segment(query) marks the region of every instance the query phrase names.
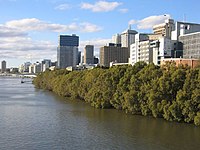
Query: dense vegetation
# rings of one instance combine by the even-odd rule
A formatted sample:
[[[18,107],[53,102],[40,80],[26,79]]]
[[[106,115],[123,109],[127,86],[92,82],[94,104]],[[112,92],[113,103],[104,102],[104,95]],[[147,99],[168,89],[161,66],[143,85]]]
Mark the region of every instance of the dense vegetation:
[[[200,125],[200,67],[193,69],[186,66],[180,66],[176,67],[172,62],[162,67],[156,66],[153,64],[148,65],[142,61],[132,66],[116,66],[108,69],[102,68],[96,68],[92,70],[78,71],[69,72],[64,70],[47,71],[38,75],[34,80],[34,83],[37,88],[47,89],[65,97],[72,97],[84,100],[88,103],[97,108],[113,108],[123,110],[128,113],[135,114],[140,114],[145,116],[150,115],[156,118],[161,117],[170,121],[174,121],[192,123],[196,125]]]

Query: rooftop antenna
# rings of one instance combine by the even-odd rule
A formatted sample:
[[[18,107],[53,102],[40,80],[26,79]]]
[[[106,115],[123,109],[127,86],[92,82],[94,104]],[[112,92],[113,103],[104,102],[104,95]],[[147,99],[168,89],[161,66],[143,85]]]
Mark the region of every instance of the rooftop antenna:
[[[186,22],[186,14],[184,14],[183,17],[183,22]]]
[[[131,24],[129,24],[128,27],[129,30],[131,30]]]

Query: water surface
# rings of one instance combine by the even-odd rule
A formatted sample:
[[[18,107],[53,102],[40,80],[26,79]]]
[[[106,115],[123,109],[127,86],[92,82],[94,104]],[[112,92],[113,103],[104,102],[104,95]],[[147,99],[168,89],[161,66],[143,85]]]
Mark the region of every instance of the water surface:
[[[197,127],[191,124],[168,122],[162,119],[155,119],[150,117],[146,117],[130,115],[124,113],[113,109],[108,109],[104,110],[96,109],[81,101],[77,100],[64,99],[50,92],[42,90],[35,89],[33,85],[29,82],[21,84],[19,78],[4,77],[0,77],[0,150],[47,150],[54,149],[52,150],[67,149],[71,150],[84,149],[96,149],[101,150],[112,149],[151,150],[198,150],[200,147],[200,127]]]

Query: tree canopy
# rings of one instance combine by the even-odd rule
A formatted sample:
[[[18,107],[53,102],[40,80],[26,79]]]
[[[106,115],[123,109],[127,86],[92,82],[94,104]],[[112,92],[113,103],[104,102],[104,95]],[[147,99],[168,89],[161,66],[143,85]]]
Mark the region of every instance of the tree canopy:
[[[143,62],[139,62],[132,66],[128,65],[122,66],[114,66],[110,68],[96,68],[92,70],[76,71],[70,72],[63,70],[47,71],[38,75],[33,82],[37,88],[40,88],[52,91],[61,96],[77,98],[83,100],[97,108],[113,108],[123,110],[127,113],[136,114],[147,116],[160,117],[170,121],[174,121],[192,123],[196,125],[200,125],[200,67],[195,68],[191,68],[187,66],[177,66],[171,62],[161,67],[151,64],[147,64]]]

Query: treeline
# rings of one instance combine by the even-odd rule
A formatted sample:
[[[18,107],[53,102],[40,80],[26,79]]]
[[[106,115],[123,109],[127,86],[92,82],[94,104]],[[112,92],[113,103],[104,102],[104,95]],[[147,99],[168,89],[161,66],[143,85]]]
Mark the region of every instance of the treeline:
[[[113,108],[123,110],[128,113],[143,115],[145,116],[150,115],[156,118],[160,117],[170,121],[174,121],[192,123],[196,125],[200,125],[200,67],[193,69],[186,66],[180,66],[176,67],[174,63],[169,63],[162,67],[157,66],[153,64],[148,65],[142,61],[132,66],[115,66],[108,69],[102,68],[96,68],[92,70],[78,71],[69,72],[64,70],[47,71],[38,75],[33,82],[37,88],[47,89],[56,93],[61,96],[78,98],[83,100],[97,108]]]

